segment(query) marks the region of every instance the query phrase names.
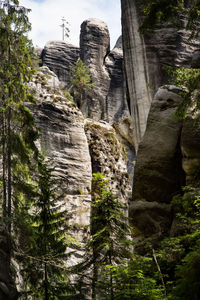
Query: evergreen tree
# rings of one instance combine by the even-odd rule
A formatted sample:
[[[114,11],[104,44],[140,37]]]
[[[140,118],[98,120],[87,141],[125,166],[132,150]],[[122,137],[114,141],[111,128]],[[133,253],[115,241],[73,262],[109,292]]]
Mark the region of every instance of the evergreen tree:
[[[122,262],[122,260],[128,260],[131,256],[131,243],[128,237],[130,233],[127,219],[124,215],[124,207],[113,194],[108,185],[108,180],[105,179],[101,173],[94,173],[92,181],[92,203],[91,230],[91,238],[86,247],[86,256],[83,261],[78,267],[80,273],[84,273],[86,286],[88,285],[87,293],[90,288],[92,289],[92,299],[97,299],[99,294],[103,293],[103,297],[107,299],[114,299],[114,284],[115,280],[113,277],[112,268]],[[81,275],[81,281],[78,282],[83,284],[83,279]],[[85,299],[83,294],[81,299]],[[87,300],[88,294],[85,295]],[[83,293],[85,292],[83,288]]]
[[[30,55],[32,51],[32,47],[26,35],[30,29],[30,24],[27,17],[28,10],[20,6],[17,0],[9,1],[0,1],[0,53],[1,57],[0,66],[0,136],[1,140],[0,147],[0,152],[2,169],[1,176],[2,187],[1,191],[2,197],[2,214],[7,227],[8,237],[8,249],[7,257],[8,265],[10,265],[12,252],[11,234],[13,225],[15,223],[15,229],[17,233],[16,227],[19,223],[15,221],[19,218],[19,214],[26,211],[25,207],[30,200],[30,195],[35,194],[35,188],[32,175],[35,173],[35,164],[38,155],[38,151],[35,142],[38,137],[38,131],[35,125],[33,116],[29,110],[23,103],[33,101],[33,97],[29,93],[26,83],[30,80],[33,72]]]
[[[46,300],[57,299],[67,299],[67,296],[69,288],[69,279],[66,263],[70,253],[66,253],[67,246],[69,242],[67,238],[67,233],[69,230],[67,223],[69,216],[63,208],[63,194],[59,192],[59,187],[56,180],[52,176],[52,170],[44,160],[40,158],[39,165],[39,183],[38,181],[39,192],[32,209],[33,239],[26,254],[28,262],[24,271],[24,276],[26,279],[26,285],[27,289],[26,294]]]
[[[78,95],[79,98],[77,102],[78,102],[78,105],[81,109],[83,102],[88,95],[91,89],[95,84],[96,83],[92,83],[92,81],[89,69],[90,68],[86,67],[81,59],[78,59],[74,67],[72,68],[71,69],[71,78],[70,78],[72,85],[72,90],[74,94],[74,95]]]

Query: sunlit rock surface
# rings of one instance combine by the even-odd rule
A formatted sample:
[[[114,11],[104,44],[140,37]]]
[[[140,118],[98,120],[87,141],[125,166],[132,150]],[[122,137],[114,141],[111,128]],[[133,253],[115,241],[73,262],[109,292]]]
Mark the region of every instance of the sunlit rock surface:
[[[71,215],[71,223],[74,228],[73,234],[82,240],[83,234],[87,232],[90,221],[91,179],[91,162],[87,140],[84,130],[84,120],[82,114],[75,104],[65,98],[61,89],[55,87],[54,80],[59,83],[57,76],[42,67],[40,72],[37,73],[30,84],[30,91],[36,95],[37,105],[31,105],[30,107],[35,116],[37,125],[41,130],[41,135],[40,144],[41,148],[50,160],[51,164],[55,169],[53,175],[61,181],[61,190],[66,194],[65,199],[65,206]],[[44,76],[47,71],[48,76]]]
[[[79,48],[64,41],[51,41],[47,42],[41,54],[42,65],[47,66],[58,76],[59,80],[63,82],[69,87],[70,85],[70,68],[74,65],[77,60],[79,56]]]

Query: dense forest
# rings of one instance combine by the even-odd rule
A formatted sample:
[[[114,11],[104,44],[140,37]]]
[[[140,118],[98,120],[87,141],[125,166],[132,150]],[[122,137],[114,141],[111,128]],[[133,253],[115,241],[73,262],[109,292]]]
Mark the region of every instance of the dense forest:
[[[145,236],[127,213],[129,203],[122,203],[103,172],[94,172],[91,183],[91,197],[90,226],[84,243],[80,243],[73,234],[73,229],[70,222],[73,212],[65,207],[66,196],[62,189],[63,182],[56,177],[52,161],[46,156],[47,149],[39,144],[41,133],[31,108],[36,102],[35,95],[30,91],[29,83],[39,70],[39,62],[31,42],[28,38],[28,32],[32,29],[28,17],[29,10],[19,5],[19,0],[0,1],[0,141],[1,177],[0,181],[1,195],[0,222],[0,299],[107,299],[158,300],[165,299],[196,300],[200,299],[200,202],[199,171],[195,174],[193,182],[184,185],[179,193],[173,196],[170,202],[172,214],[176,228],[171,235],[165,234],[158,236]],[[140,27],[141,35],[151,35],[160,24],[170,23],[178,30],[182,15],[187,18],[186,28],[190,33],[190,38],[199,39],[200,1],[166,0],[143,0],[143,22]],[[199,126],[199,106],[200,94],[199,90],[200,68],[179,68],[164,66],[170,84],[176,85],[183,100],[177,109],[174,118],[181,120],[189,118],[195,128]],[[91,90],[97,84],[92,81],[89,68],[79,58],[71,70],[70,88],[64,88],[64,98],[74,106],[81,108],[85,98],[91,96]],[[110,132],[106,137],[114,148],[113,136]],[[75,263],[71,264],[71,257],[77,258]],[[93,129],[98,130],[97,124]]]

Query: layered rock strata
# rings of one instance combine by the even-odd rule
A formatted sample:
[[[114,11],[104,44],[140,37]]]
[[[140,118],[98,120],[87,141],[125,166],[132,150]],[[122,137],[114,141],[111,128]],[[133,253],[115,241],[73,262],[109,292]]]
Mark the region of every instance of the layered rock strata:
[[[73,234],[81,241],[90,223],[91,178],[92,174],[91,169],[91,162],[87,140],[84,130],[84,120],[82,114],[75,104],[65,97],[59,87],[55,88],[54,82],[59,82],[55,74],[52,77],[52,71],[48,70],[47,67],[43,68],[35,76],[30,84],[30,91],[36,95],[37,105],[31,105],[30,107],[34,114],[38,126],[41,130],[41,137],[40,144],[42,149],[51,162],[51,166],[54,166],[54,176],[62,182],[62,192],[66,193],[65,202],[66,209],[72,214],[71,223],[74,228]],[[48,72],[48,76],[44,75]]]
[[[46,44],[40,55],[41,57],[43,67],[44,66],[46,66],[57,75],[60,81],[64,82],[69,88],[70,84],[70,68],[74,65],[77,60],[79,56],[79,48],[64,41],[50,41],[46,43]]]
[[[65,42],[59,41],[52,41],[47,43],[44,48],[41,55],[42,65],[47,66],[54,72],[56,73],[60,81],[65,82],[67,88],[70,88],[70,69],[75,63],[79,57],[79,51],[80,53],[80,57],[89,68],[91,74],[92,80],[95,84],[93,89],[85,99],[81,109],[84,115],[97,121],[100,120],[104,120],[112,124],[113,123],[129,116],[129,112],[125,95],[124,90],[123,57],[121,38],[119,40],[113,50],[110,52],[110,40],[108,28],[105,22],[97,19],[88,19],[82,23],[81,27],[80,42],[80,49]]]

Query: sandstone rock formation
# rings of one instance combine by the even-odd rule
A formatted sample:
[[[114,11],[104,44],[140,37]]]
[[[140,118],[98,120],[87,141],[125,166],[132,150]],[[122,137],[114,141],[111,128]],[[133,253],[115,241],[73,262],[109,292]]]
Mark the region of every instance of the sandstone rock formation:
[[[152,103],[147,123],[147,128],[142,141],[139,146],[136,162],[133,192],[133,199],[130,205],[130,214],[136,227],[143,232],[145,236],[161,235],[169,232],[172,219],[172,215],[170,209],[170,202],[173,196],[181,191],[181,187],[185,185],[185,175],[182,169],[182,156],[180,147],[180,143],[182,126],[182,121],[175,118],[174,115],[178,105],[183,100],[178,93],[181,90],[173,86],[163,86],[157,92]]]
[[[55,168],[54,174],[58,179],[62,181],[62,191],[66,193],[66,207],[72,214],[71,223],[73,227],[73,235],[82,243],[88,232],[90,221],[91,199],[91,182],[92,172],[102,172],[106,178],[110,179],[110,185],[114,192],[123,203],[127,204],[131,191],[131,185],[128,173],[132,174],[133,164],[135,157],[134,144],[131,138],[130,128],[131,126],[129,118],[121,120],[115,124],[115,128],[103,120],[99,122],[91,119],[84,119],[82,114],[75,104],[66,98],[60,88],[60,83],[56,75],[45,66],[42,66],[29,85],[30,90],[36,97],[37,101],[37,105],[29,105],[34,114],[37,123],[41,131],[40,147],[45,150],[47,157],[51,159],[51,163]]]
[[[57,82],[57,77],[46,67],[42,67],[40,72],[37,73],[30,84],[30,91],[36,95],[37,105],[29,105],[34,114],[38,125],[41,130],[41,139],[40,144],[46,155],[51,160],[51,164],[55,167],[54,175],[62,181],[62,190],[66,195],[65,200],[67,210],[72,213],[72,218],[71,222],[74,228],[73,234],[82,240],[84,231],[86,233],[90,220],[90,202],[91,198],[90,194],[91,184],[91,162],[87,140],[84,130],[84,120],[82,115],[77,106],[65,97],[59,87],[55,88],[54,82]],[[48,70],[48,77],[45,76]]]
[[[128,173],[128,166],[132,163],[131,159],[128,159],[127,155],[130,150],[130,145],[126,146],[124,142],[120,140],[115,130],[112,126],[107,123],[103,121],[98,122],[91,119],[85,119],[85,129],[88,141],[89,148],[92,162],[92,173],[101,172],[109,180],[109,184],[112,189],[113,193],[117,195],[118,199],[126,205],[128,204],[128,200],[131,195],[131,186],[130,177]],[[134,152],[134,149],[131,150]]]
[[[87,101],[87,105],[85,105],[85,112],[88,117],[97,120],[104,120],[112,124],[112,123],[129,115],[128,109],[125,97],[124,90],[123,60],[122,45],[119,40],[113,50],[110,52],[110,40],[107,25],[103,22],[97,19],[88,19],[82,23],[81,27],[80,44],[80,57],[89,68],[91,73],[93,82],[95,83],[93,95]]]
[[[70,67],[72,67],[77,60],[79,56],[79,48],[68,43],[64,41],[51,41],[47,42],[41,54],[42,65],[45,66],[49,67],[51,71],[52,71],[58,76],[59,80],[64,82],[68,86],[70,85],[69,81],[70,75]]]
[[[135,143],[137,147],[145,131],[148,114],[153,95],[160,85],[167,83],[166,73],[162,69],[163,65],[175,66],[179,67],[182,66],[187,67],[194,66],[198,61],[198,52],[194,58],[194,52],[197,48],[200,41],[188,40],[189,34],[185,29],[185,20],[183,17],[181,21],[182,27],[178,30],[168,25],[161,25],[157,27],[154,34],[142,36],[138,33],[138,30],[142,20],[141,1],[137,0],[121,0],[122,8],[122,21],[123,43],[124,56],[127,82],[127,90],[130,103],[132,119],[135,130]]]
[[[123,70],[123,60],[122,43],[120,38],[113,50],[110,52],[110,39],[107,25],[103,21],[96,19],[88,19],[82,23],[81,27],[80,42],[80,49],[65,42],[59,41],[52,41],[47,43],[44,48],[41,55],[42,63],[43,66],[47,66],[55,73],[56,73],[60,81],[64,82],[69,89],[70,85],[70,68],[78,60],[80,50],[80,57],[90,70],[93,82],[95,82],[95,86],[89,96],[85,99],[81,109],[84,115],[97,121],[100,120],[104,120],[112,124],[113,123],[129,116],[129,112],[124,90],[125,84]]]
[[[86,98],[81,108],[84,117],[92,119],[96,121],[104,120],[115,127],[118,133],[118,137],[128,146],[129,144],[128,155],[129,173],[133,176],[133,170],[132,166],[135,159],[134,148],[134,144],[132,131],[133,129],[125,94],[125,84],[123,68],[123,61],[122,40],[120,36],[113,50],[110,52],[110,40],[107,26],[104,22],[97,19],[88,19],[82,23],[81,27],[80,42],[80,57],[89,68],[93,82],[95,82],[95,86]],[[46,45],[42,53],[42,61],[44,66],[48,66],[52,71],[55,70],[58,77],[61,81],[65,80],[67,87],[71,86],[69,80],[70,75],[69,70],[71,65],[73,65],[78,58],[78,49],[64,42],[49,42]]]

